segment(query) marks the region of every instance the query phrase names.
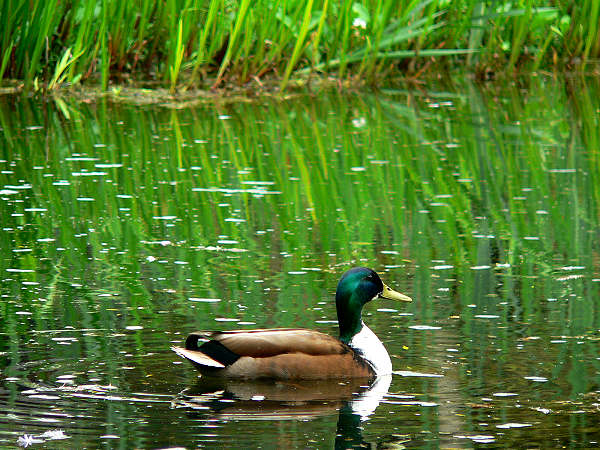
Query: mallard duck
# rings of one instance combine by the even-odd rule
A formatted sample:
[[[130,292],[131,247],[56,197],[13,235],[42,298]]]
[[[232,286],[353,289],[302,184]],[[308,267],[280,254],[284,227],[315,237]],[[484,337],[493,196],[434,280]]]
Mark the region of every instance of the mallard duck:
[[[391,360],[384,346],[377,337],[363,322],[361,316],[363,305],[378,297],[409,302],[411,298],[393,290],[383,283],[377,273],[369,268],[357,267],[346,271],[339,281],[336,292],[336,305],[340,334],[338,339],[317,331],[305,329],[262,329],[219,332],[195,332],[186,337],[185,348],[172,347],[173,351],[193,364],[203,375],[236,378],[256,379],[260,378],[283,379],[324,379],[358,377],[370,378],[390,374],[392,370]]]

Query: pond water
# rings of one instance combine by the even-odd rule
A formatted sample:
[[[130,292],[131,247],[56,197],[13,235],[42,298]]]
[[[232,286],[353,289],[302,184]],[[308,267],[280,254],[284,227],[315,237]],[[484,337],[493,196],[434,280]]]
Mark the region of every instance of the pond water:
[[[0,447],[143,448],[236,446],[240,448],[340,448],[372,445],[379,448],[594,447],[600,440],[600,209],[599,81],[534,78],[523,84],[477,86],[466,80],[417,90],[388,89],[375,93],[331,93],[208,105],[131,105],[101,100],[0,98]],[[169,349],[195,330],[308,326],[337,336],[334,290],[341,273],[356,265],[373,267],[390,286],[414,298],[410,305],[379,299],[366,306],[364,319],[389,349],[395,373],[370,387],[348,381],[329,383],[209,383]]]

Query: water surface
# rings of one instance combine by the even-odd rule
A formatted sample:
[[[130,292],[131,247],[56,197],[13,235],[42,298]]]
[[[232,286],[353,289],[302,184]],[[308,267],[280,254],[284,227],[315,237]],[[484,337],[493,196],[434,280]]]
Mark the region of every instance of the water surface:
[[[305,95],[287,101],[267,100],[179,109],[171,105],[137,106],[100,101],[90,104],[62,98],[46,101],[0,98],[0,280],[0,446],[147,448],[215,446],[321,448],[400,444],[409,447],[591,447],[600,439],[598,404],[600,356],[598,345],[600,152],[598,82],[537,79],[522,86],[477,86],[467,82],[418,90],[390,89],[375,93]],[[343,271],[357,264],[374,268],[390,286],[415,298],[409,305],[379,299],[366,307],[364,319],[388,347],[396,371],[386,385],[263,383],[208,384],[170,350],[194,330],[305,326],[336,335],[334,288]]]

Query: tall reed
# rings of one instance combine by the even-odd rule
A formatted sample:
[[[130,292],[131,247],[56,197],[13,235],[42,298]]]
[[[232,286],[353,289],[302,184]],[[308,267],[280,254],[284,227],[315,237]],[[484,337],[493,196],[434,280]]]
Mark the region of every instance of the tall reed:
[[[373,82],[388,74],[406,73],[418,77],[425,68],[443,62],[438,70],[466,62],[469,71],[509,72],[541,69],[572,69],[579,60],[579,68],[600,56],[599,20],[600,8],[597,0],[561,0],[550,7],[543,0],[446,2],[437,0],[373,0],[332,2],[328,0],[255,0],[213,0],[200,4],[187,0],[169,0],[157,3],[147,0],[130,3],[109,0],[99,3],[93,0],[33,0],[29,3],[7,0],[0,5],[0,81],[11,79],[23,80],[27,89],[33,89],[35,79],[38,85],[57,87],[66,83],[97,82],[106,90],[109,82],[158,80],[173,91],[180,85],[187,87],[209,86],[219,87],[229,83],[243,84],[252,79],[259,80],[267,74],[280,80],[279,87],[285,89],[291,79],[320,71],[341,78],[354,77]],[[67,62],[63,57],[68,53],[80,56]]]

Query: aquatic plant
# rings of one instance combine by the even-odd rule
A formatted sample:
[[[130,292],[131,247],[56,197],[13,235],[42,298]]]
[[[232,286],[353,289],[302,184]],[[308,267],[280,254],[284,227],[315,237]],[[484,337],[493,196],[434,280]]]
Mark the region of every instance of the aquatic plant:
[[[437,73],[446,67],[463,66],[485,78],[499,73],[545,69],[585,69],[586,63],[600,56],[599,22],[600,8],[596,0],[557,0],[550,6],[542,0],[452,2],[445,0],[375,0],[331,2],[327,0],[255,0],[212,0],[200,5],[188,0],[118,2],[113,0],[98,3],[94,0],[42,1],[5,0],[0,6],[0,82],[9,79],[23,80],[25,89],[53,89],[63,85],[93,80],[106,89],[109,82],[153,81],[169,86],[171,92],[192,87],[221,87],[228,84],[243,84],[253,80],[259,83],[267,75],[279,81],[279,87],[284,90],[292,78],[302,80],[316,72],[373,83],[398,75],[420,77],[434,66]]]

